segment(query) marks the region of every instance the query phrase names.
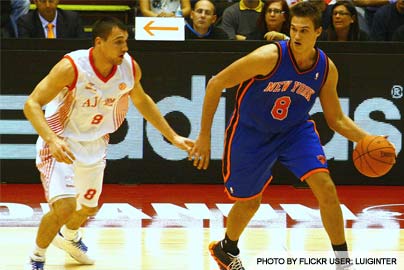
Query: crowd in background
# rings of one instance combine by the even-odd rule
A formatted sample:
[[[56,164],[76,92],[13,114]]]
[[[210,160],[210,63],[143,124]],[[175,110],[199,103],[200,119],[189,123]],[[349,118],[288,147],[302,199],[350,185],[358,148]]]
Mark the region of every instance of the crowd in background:
[[[311,1],[316,3],[323,13],[323,32],[319,39],[321,41],[404,41],[404,0],[133,0],[137,10],[135,16],[162,17],[185,17],[185,39],[247,40],[289,40],[289,7],[299,1]],[[1,5],[1,38],[86,38],[80,14],[74,11],[64,10],[58,7],[64,0],[2,0]],[[30,4],[34,4],[36,8],[30,8]]]

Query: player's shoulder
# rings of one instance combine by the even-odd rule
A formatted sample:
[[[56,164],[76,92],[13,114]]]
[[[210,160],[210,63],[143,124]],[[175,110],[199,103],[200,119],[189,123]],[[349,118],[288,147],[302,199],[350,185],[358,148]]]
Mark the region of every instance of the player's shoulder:
[[[279,55],[279,49],[278,45],[275,44],[277,43],[270,43],[272,44],[267,44],[260,47],[255,50],[251,53],[251,55],[264,60],[277,59]]]

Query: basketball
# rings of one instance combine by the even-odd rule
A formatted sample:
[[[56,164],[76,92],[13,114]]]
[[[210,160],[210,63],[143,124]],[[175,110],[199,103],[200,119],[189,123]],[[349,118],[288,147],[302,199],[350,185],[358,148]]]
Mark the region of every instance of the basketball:
[[[353,152],[353,161],[356,168],[360,173],[366,176],[371,177],[379,177],[387,174],[395,163],[396,155],[394,146],[383,136],[375,136],[367,136],[358,142]]]

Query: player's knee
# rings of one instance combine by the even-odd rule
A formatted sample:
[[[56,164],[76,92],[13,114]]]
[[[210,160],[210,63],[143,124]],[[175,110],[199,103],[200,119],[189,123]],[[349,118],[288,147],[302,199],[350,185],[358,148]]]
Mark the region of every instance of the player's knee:
[[[321,190],[322,191],[321,194],[318,199],[320,204],[327,205],[339,204],[339,202],[335,186],[331,180],[330,182],[326,182],[323,186]]]
[[[243,201],[238,201],[237,203],[243,206],[244,211],[251,213],[255,213],[258,209],[260,207],[261,201],[262,196],[258,196],[258,197],[253,198],[249,200]]]
[[[97,213],[99,209],[96,205],[96,207],[89,207],[82,205],[81,208],[82,206],[81,212],[86,215],[90,217],[91,216],[95,216]]]
[[[56,217],[59,224],[65,224],[76,210],[76,206],[77,206],[75,198],[64,198],[56,201],[52,204],[52,210],[54,213]]]

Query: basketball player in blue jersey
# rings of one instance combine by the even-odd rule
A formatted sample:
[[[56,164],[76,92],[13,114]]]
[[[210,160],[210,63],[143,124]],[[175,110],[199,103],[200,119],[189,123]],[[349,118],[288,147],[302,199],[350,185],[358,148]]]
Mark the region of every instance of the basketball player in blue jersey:
[[[213,118],[223,89],[227,89],[239,84],[235,109],[226,131],[223,161],[223,174],[226,192],[235,202],[228,216],[226,232],[224,240],[209,244],[210,253],[222,270],[244,270],[239,256],[238,241],[243,231],[260,206],[263,191],[272,179],[271,169],[275,162],[279,161],[310,187],[318,201],[323,224],[337,256],[348,256],[344,230],[343,217],[335,186],[329,174],[325,155],[313,121],[309,121],[309,112],[318,96],[321,102],[325,118],[330,128],[356,143],[369,134],[356,125],[351,119],[342,112],[337,93],[338,72],[333,62],[319,49],[315,47],[316,39],[322,33],[321,20],[321,12],[308,2],[301,2],[291,7],[291,21],[290,40],[262,46],[246,56],[234,62],[211,79],[207,86],[203,107],[200,133],[190,154],[190,159],[194,159],[194,165],[199,169],[207,169],[209,164],[211,127]],[[337,269],[348,269],[350,265],[339,265]]]

